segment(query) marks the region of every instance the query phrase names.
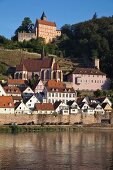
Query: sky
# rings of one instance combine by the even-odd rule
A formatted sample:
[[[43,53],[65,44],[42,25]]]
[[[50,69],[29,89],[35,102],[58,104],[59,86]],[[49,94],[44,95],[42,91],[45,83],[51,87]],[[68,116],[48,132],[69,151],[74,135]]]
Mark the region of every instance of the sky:
[[[30,18],[34,24],[36,20],[36,18],[40,18],[43,11],[44,11],[47,17],[48,21],[55,21],[59,30],[64,24],[73,24],[81,22],[88,20],[92,18],[95,12],[96,12],[98,17],[108,16],[112,16],[113,14],[113,0],[0,0],[0,35],[2,35],[9,39],[13,36],[16,29],[20,26],[22,22],[25,17],[30,17]]]

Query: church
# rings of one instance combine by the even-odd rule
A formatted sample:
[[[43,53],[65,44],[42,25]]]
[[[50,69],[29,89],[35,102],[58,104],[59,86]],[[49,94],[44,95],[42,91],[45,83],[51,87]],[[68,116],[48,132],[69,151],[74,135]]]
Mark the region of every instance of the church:
[[[63,81],[63,73],[61,69],[60,69],[58,64],[55,60],[55,58],[47,58],[42,55],[41,54],[41,58],[33,59],[29,58],[31,59],[22,59],[19,65],[16,66],[16,71],[14,75],[14,79],[19,79],[28,80],[34,78],[32,77],[37,77],[44,81],[52,80]]]
[[[40,19],[36,19],[35,28],[34,26],[34,31],[33,33],[29,33],[23,32],[18,33],[18,41],[22,42],[23,41],[25,40],[28,41],[31,39],[35,39],[40,38],[38,37],[44,38],[45,42],[45,43],[49,43],[51,42],[58,37],[61,36],[61,31],[56,29],[58,28],[57,27],[55,22],[47,21],[47,18],[44,12],[43,13]]]

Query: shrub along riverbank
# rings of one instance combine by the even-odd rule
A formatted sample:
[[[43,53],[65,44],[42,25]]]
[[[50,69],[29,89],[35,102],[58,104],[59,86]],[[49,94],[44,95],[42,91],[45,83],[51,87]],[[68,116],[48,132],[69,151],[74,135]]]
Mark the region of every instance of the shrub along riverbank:
[[[88,131],[92,130],[90,131],[95,130],[113,130],[113,125],[101,124],[93,124],[91,125],[60,125],[56,126],[58,125],[53,126],[53,125],[51,126],[50,124],[49,126],[45,125],[44,126],[38,125],[21,125],[23,126],[17,125],[1,125],[0,128],[0,133],[18,133],[33,132],[54,132],[69,131]]]

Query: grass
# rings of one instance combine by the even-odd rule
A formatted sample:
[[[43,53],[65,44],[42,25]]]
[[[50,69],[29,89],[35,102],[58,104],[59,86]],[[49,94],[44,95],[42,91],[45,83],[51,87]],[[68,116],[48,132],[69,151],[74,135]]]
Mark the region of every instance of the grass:
[[[19,50],[9,50],[1,49],[0,52],[0,62],[10,67],[14,67],[18,64],[19,64],[22,58],[40,58],[40,54],[34,53],[30,53],[25,51]],[[68,59],[57,57],[53,55],[52,56],[56,58],[56,60],[63,71],[66,73],[70,71],[75,67],[75,63],[73,62],[69,59]]]

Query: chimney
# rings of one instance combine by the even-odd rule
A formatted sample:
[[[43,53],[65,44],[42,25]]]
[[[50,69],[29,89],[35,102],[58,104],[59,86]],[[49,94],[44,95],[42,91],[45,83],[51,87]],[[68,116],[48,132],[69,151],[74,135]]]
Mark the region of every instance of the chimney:
[[[94,67],[98,69],[100,69],[100,63],[99,65],[100,61],[100,60],[96,58],[94,60]]]

